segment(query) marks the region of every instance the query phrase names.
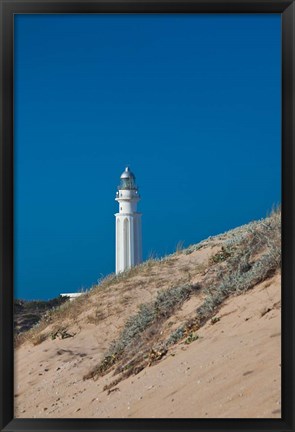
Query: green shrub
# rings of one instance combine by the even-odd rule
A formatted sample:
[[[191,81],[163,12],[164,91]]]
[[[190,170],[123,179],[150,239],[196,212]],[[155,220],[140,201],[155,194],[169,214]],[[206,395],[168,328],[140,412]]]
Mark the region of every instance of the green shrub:
[[[180,307],[191,295],[199,290],[199,285],[184,285],[179,287],[173,287],[164,291],[159,292],[154,302],[152,302],[140,305],[138,313],[128,319],[122,332],[117,340],[112,343],[106,355],[101,363],[85,376],[86,379],[93,377],[104,372],[116,362],[121,359],[127,348],[133,353],[132,346],[135,344],[137,352],[140,344],[140,335],[147,329],[153,325],[157,326],[162,322],[172,315],[176,308]]]

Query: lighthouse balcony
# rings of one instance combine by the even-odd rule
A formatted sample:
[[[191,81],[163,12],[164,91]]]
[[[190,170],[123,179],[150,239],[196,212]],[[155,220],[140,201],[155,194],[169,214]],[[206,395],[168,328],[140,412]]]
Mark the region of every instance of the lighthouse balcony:
[[[136,198],[139,199],[140,197],[140,196],[137,190],[123,189],[119,189],[116,193],[116,199],[132,199]]]

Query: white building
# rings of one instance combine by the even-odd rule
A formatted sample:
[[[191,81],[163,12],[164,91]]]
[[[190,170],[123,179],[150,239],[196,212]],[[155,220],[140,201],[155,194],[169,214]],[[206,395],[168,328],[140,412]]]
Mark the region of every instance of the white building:
[[[115,213],[116,221],[116,272],[117,274],[133,266],[142,262],[142,243],[141,220],[141,213],[137,213],[137,204],[140,199],[140,196],[135,181],[135,176],[127,166],[120,178],[121,179],[115,199],[119,205],[119,213]]]
[[[69,297],[69,300],[72,301],[76,298],[77,298],[83,294],[84,293],[61,293],[60,296],[63,297]]]

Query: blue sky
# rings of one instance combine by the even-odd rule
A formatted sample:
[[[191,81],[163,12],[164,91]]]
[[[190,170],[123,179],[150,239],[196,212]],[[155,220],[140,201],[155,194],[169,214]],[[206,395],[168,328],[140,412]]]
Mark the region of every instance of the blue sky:
[[[186,246],[254,219],[264,217],[273,205],[280,202],[281,90],[280,56],[281,23],[278,15],[16,15],[15,23],[15,297],[20,298],[52,298],[62,292],[73,292],[89,287],[101,277],[113,272],[115,267],[115,194],[121,172],[128,163],[136,176],[142,198],[138,208],[143,214],[143,253],[145,259],[151,254],[161,256],[174,251],[178,242],[183,241]]]

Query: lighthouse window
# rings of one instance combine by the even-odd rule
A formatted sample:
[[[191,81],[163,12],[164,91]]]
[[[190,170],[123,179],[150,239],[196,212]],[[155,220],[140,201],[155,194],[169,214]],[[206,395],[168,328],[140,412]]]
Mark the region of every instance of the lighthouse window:
[[[120,210],[122,210],[122,207],[120,207]]]

